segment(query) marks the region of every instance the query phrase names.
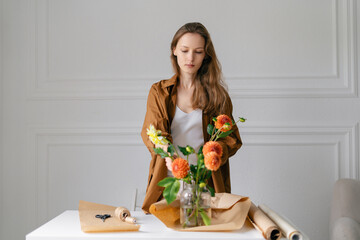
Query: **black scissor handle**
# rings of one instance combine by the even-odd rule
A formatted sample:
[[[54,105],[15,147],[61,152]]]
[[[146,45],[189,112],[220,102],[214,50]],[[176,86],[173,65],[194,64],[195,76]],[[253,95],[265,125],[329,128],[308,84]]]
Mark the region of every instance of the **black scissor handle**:
[[[99,214],[94,217],[102,219],[103,222],[108,218],[112,217],[110,216],[112,215],[106,214],[103,215]]]

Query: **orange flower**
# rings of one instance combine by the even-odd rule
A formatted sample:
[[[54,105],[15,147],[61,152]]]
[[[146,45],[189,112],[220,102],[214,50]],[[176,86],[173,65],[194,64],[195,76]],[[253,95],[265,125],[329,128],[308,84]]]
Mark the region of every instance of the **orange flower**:
[[[172,163],[172,172],[175,178],[181,179],[182,178],[186,177],[190,168],[188,163],[185,159],[181,158],[176,158]]]
[[[206,155],[207,155],[207,153],[211,152],[215,152],[221,157],[223,153],[223,150],[221,145],[217,142],[213,141],[209,141],[208,143],[207,141],[203,147],[203,154]]]
[[[218,170],[218,167],[219,169],[221,163],[221,159],[219,155],[214,152],[209,152],[209,153],[205,155],[204,162],[207,169],[214,171]]]
[[[215,123],[215,127],[218,129],[222,128],[221,130],[222,132],[226,132],[230,130],[231,130],[231,129],[233,125],[232,121],[230,117],[224,114],[223,115],[219,115],[216,119],[217,119]],[[224,123],[229,123],[229,125],[228,125]]]

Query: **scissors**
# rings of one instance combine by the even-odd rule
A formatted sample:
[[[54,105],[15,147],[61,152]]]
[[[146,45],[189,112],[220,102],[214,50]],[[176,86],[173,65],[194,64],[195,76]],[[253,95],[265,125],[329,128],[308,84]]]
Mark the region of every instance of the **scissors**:
[[[99,214],[94,217],[102,219],[102,220],[104,223],[106,219],[111,217],[111,215],[107,214],[101,215]]]

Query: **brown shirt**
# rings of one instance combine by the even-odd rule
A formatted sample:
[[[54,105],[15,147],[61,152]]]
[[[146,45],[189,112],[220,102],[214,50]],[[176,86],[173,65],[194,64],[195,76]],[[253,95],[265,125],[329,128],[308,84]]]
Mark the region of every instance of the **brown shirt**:
[[[149,139],[146,133],[146,130],[152,123],[157,130],[161,130],[163,136],[172,142],[171,131],[171,123],[175,114],[176,104],[176,88],[178,81],[177,75],[175,75],[170,79],[166,80],[162,80],[152,85],[148,96],[147,105],[147,110],[141,134],[143,140],[151,155],[151,160],[149,170],[148,184],[145,197],[142,208],[145,213],[148,213],[150,205],[158,201],[162,198],[162,192],[164,188],[157,185],[159,181],[167,177],[167,169],[164,158],[163,159],[153,151],[154,145]],[[242,143],[237,126],[233,126],[234,132],[225,138],[218,139],[218,142],[222,145],[223,153],[221,167],[216,171],[212,172],[212,176],[209,180],[209,185],[215,189],[215,192],[231,192],[230,179],[230,172],[228,158],[235,154],[237,150],[241,147]],[[208,141],[210,137],[207,131],[207,126],[211,121],[212,118],[217,116],[210,116],[203,113],[202,119],[203,127],[204,142]],[[232,114],[233,109],[230,97],[227,95],[227,106],[224,113],[233,119]]]

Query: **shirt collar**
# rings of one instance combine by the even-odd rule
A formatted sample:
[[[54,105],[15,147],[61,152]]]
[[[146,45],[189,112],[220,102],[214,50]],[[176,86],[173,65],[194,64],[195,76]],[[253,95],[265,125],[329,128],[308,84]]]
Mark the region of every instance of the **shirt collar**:
[[[174,75],[167,81],[165,81],[162,87],[165,88],[170,87],[168,86],[176,85],[178,76],[176,73],[175,75]]]

